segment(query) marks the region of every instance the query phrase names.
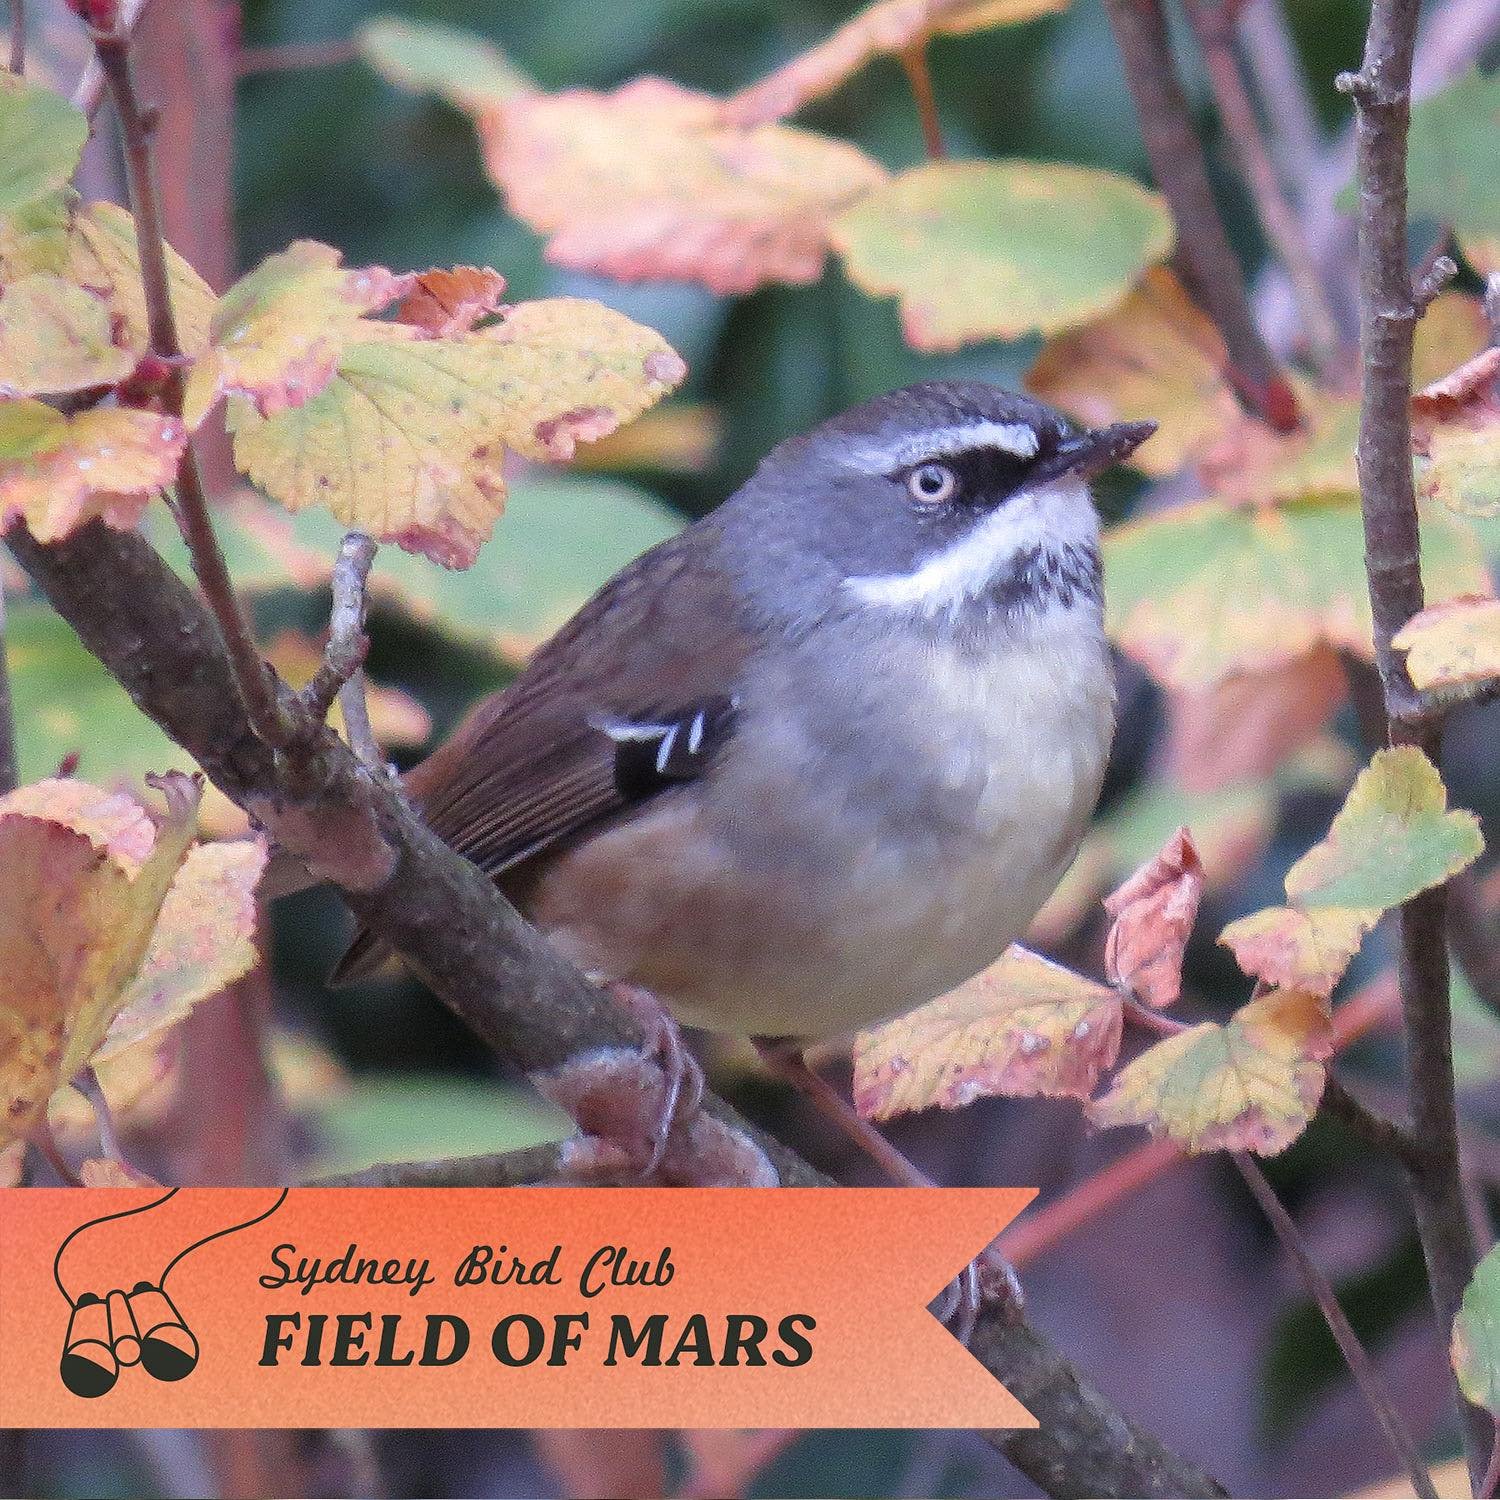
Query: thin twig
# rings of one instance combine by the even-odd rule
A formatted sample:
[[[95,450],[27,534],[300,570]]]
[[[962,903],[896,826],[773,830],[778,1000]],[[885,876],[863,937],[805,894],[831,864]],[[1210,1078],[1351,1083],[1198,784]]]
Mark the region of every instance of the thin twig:
[[[1440,723],[1414,717],[1411,684],[1391,638],[1423,605],[1419,524],[1411,459],[1410,399],[1413,338],[1419,310],[1408,264],[1406,154],[1419,0],[1373,0],[1361,70],[1338,77],[1338,87],[1355,99],[1362,388],[1358,460],[1367,570],[1377,661],[1393,743],[1416,745],[1436,764],[1440,749]],[[1422,1156],[1406,1169],[1439,1327],[1446,1338],[1476,1262],[1464,1201],[1452,1059],[1445,888],[1438,886],[1405,903],[1399,911],[1399,967],[1412,1130]],[[1484,1472],[1493,1424],[1487,1415],[1466,1404],[1456,1386],[1472,1483],[1477,1486]]]
[[[1334,1287],[1320,1266],[1315,1262],[1299,1230],[1252,1155],[1234,1151],[1233,1158],[1237,1169],[1270,1221],[1281,1243],[1296,1263],[1305,1286],[1320,1309],[1325,1322],[1397,1460],[1405,1470],[1417,1496],[1437,1497],[1432,1479],[1380,1375],[1354,1331],[1337,1298]]]
[[[1161,0],[1105,0],[1155,179],[1171,209],[1176,226],[1182,269],[1195,299],[1216,323],[1231,360],[1228,374],[1240,396],[1253,413],[1278,431],[1291,431],[1300,420],[1295,394],[1259,331],[1250,308],[1243,273],[1232,248],[1210,185],[1203,149],[1174,67]]]
[[[72,96],[72,102],[91,122],[102,104],[106,91],[106,79],[96,51],[88,59]],[[130,35],[138,24],[150,0],[122,0],[115,32]]]
[[[7,655],[6,612],[3,582],[0,582],[0,796],[10,792],[18,785],[18,768],[13,709],[10,687]]]
[[[371,767],[380,765],[380,751],[370,725],[362,666],[370,645],[365,634],[367,581],[376,551],[375,540],[361,531],[350,531],[342,540],[332,575],[332,603],[329,640],[317,671],[300,696],[311,722],[322,723],[336,696],[340,704],[351,747],[360,761]]]
[[[1330,368],[1340,349],[1337,329],[1316,264],[1293,207],[1284,194],[1233,49],[1233,20],[1224,0],[1188,0],[1188,20],[1198,40],[1223,126],[1268,239],[1288,272],[1312,355],[1320,371]]]
[[[25,0],[10,0],[10,34],[9,71],[16,76],[24,76],[26,53],[26,19]]]
[[[322,68],[357,60],[360,55],[358,44],[352,39],[335,39],[326,41],[245,47],[239,49],[234,59],[234,71],[241,78],[258,74]]]
[[[947,157],[931,77],[925,36],[900,53],[900,60],[907,77],[916,105],[928,160],[939,161]]]
[[[1337,1120],[1366,1143],[1388,1154],[1397,1161],[1408,1164],[1419,1162],[1420,1151],[1410,1131],[1402,1125],[1372,1110],[1350,1091],[1330,1070],[1326,1078],[1319,1110]]]
[[[134,88],[130,55],[131,35],[123,23],[111,33],[94,33],[95,51],[119,117],[152,351],[170,366],[163,390],[163,406],[170,414],[181,417],[184,386],[180,343],[173,306],[151,142],[152,123]],[[238,688],[256,732],[269,744],[280,749],[291,741],[292,729],[278,702],[273,675],[264,661],[239,604],[210,517],[196,455],[191,440],[185,445],[177,476],[175,512],[199,582],[217,624],[235,672]]]

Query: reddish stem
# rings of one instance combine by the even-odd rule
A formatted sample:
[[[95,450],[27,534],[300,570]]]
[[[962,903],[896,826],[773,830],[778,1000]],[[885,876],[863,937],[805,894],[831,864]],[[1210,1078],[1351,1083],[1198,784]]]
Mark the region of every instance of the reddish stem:
[[[934,161],[944,160],[947,156],[929,68],[926,39],[924,38],[900,52],[900,60],[907,77],[916,105],[928,159]]]

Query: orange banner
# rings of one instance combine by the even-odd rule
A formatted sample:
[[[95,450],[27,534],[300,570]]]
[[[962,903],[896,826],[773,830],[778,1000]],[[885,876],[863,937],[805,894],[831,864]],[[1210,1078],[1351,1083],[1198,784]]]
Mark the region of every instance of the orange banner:
[[[1033,1427],[1033,1419],[926,1310],[926,1304],[1034,1195],[1027,1189],[534,1189],[185,1189],[178,1191],[12,1189],[0,1191],[0,1419],[3,1427]]]

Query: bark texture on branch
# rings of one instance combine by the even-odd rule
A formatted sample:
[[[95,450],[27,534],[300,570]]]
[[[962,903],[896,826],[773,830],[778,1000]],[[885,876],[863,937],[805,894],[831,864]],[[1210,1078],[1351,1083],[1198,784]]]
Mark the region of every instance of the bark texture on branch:
[[[363,889],[341,888],[350,908],[492,1047],[534,1074],[560,1069],[603,1048],[636,1046],[641,1039],[625,1014],[566,961],[506,903],[489,879],[424,827],[386,778],[370,773],[330,731],[314,759],[278,757],[253,732],[235,690],[235,679],[213,621],[192,591],[168,569],[142,537],[92,522],[57,544],[41,545],[18,524],[5,537],[23,567],[139,706],[195,758],[216,784],[305,860],[334,855],[346,881],[351,867],[370,877]],[[989,1436],[1042,1489],[1057,1496],[1219,1496],[1225,1491],[1202,1467],[1176,1454],[1109,1404],[1029,1324],[989,1305],[975,1333],[974,1352],[1037,1416],[1042,1430]],[[785,1186],[826,1185],[827,1180],[792,1151],[741,1119],[712,1095],[704,1103],[711,1116],[757,1143]]]
[[[1296,427],[1299,417],[1295,394],[1259,331],[1251,311],[1243,273],[1228,238],[1211,188],[1201,142],[1175,70],[1164,13],[1158,0],[1105,0],[1105,6],[1121,57],[1155,180],[1171,209],[1178,234],[1178,257],[1190,292],[1218,328],[1228,351],[1231,366],[1227,373],[1245,404],[1261,419],[1282,432]]]
[[[1441,747],[1438,723],[1425,714],[1391,638],[1424,606],[1419,527],[1411,452],[1410,400],[1413,339],[1423,296],[1409,269],[1407,205],[1407,143],[1419,0],[1373,0],[1361,70],[1337,81],[1356,103],[1359,304],[1362,375],[1358,465],[1376,656],[1392,743],[1417,745],[1436,763]],[[1420,1156],[1406,1167],[1435,1309],[1445,1341],[1476,1260],[1464,1198],[1453,1078],[1445,886],[1407,901],[1399,913],[1399,971],[1412,1134]],[[1472,1480],[1478,1485],[1489,1455],[1493,1422],[1466,1402],[1456,1388]]]

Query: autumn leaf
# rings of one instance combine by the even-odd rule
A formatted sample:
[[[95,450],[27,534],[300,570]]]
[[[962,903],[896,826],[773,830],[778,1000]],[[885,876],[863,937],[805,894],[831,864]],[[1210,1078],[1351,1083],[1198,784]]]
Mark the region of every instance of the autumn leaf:
[[[434,338],[469,331],[480,319],[500,311],[505,279],[492,269],[461,265],[450,270],[435,269],[416,275],[411,289],[403,298],[397,310],[397,321],[415,326]]]
[[[323,504],[341,521],[450,567],[469,567],[503,508],[507,486],[501,468],[507,450],[535,460],[566,461],[577,443],[602,436],[647,407],[681,379],[685,366],[660,336],[597,302],[560,298],[521,304],[492,326],[443,338],[427,338],[414,326],[364,321],[346,342],[334,376],[316,397],[266,418],[242,398],[231,399],[227,413],[237,462],[253,481],[292,511]]]
[[[946,351],[981,338],[1013,339],[1033,331],[1052,332],[1108,310],[1120,300],[1145,268],[1171,251],[1173,224],[1163,201],[1128,178],[1101,170],[1053,163],[975,161],[929,163],[909,170],[870,191],[833,223],[832,240],[854,282],[871,295],[898,295],[904,336],[916,349]]]
[[[1123,986],[1145,1003],[1159,1009],[1172,1005],[1180,997],[1183,956],[1193,927],[1205,882],[1203,867],[1188,829],[1180,826],[1166,845],[1103,902],[1113,920],[1105,946],[1106,975],[1113,984]]]
[[[11,220],[0,221],[0,282],[8,284],[38,274],[52,275],[89,291],[109,304],[115,344],[138,358],[150,348],[149,329],[133,219],[125,209],[106,202],[82,204],[77,194],[67,189],[36,201]],[[207,340],[209,319],[215,304],[213,292],[181,256],[168,247],[167,258],[170,290],[181,343],[188,354],[197,354]]]
[[[1413,438],[1419,494],[1439,500],[1454,510],[1480,516],[1500,515],[1500,348],[1488,348],[1440,380],[1431,383],[1415,395],[1412,402]]]
[[[1363,527],[1356,493],[1341,492],[1272,505],[1232,506],[1213,499],[1154,513],[1107,532],[1104,541],[1108,630],[1119,646],[1164,685],[1188,689],[1209,687],[1235,671],[1268,671],[1326,644],[1372,658],[1373,641],[1363,557]],[[1433,596],[1488,593],[1489,579],[1483,551],[1473,531],[1440,508],[1424,510],[1422,533],[1424,577]]]
[[[378,15],[357,28],[355,43],[367,63],[391,84],[411,92],[435,92],[466,111],[482,112],[530,90],[534,86],[496,47],[475,33],[434,22],[420,22],[390,15]]]
[[[1195,305],[1171,270],[1158,266],[1148,269],[1138,285],[1110,313],[1049,339],[1026,377],[1026,388],[1090,426],[1102,426],[1122,420],[1154,420],[1159,425],[1152,441],[1136,450],[1128,462],[1157,477],[1172,473],[1212,446],[1225,429],[1240,418],[1240,407],[1223,373],[1229,358],[1214,323]]]
[[[63,187],[75,170],[89,131],[83,113],[53,91],[10,73],[0,74],[0,215],[10,215],[42,197]]]
[[[658,78],[641,78],[608,95],[582,89],[519,98],[479,123],[487,164],[514,215],[548,238],[547,259],[557,264],[601,273],[623,280],[660,279],[697,281],[722,294],[743,293],[769,282],[808,283],[818,278],[824,265],[831,217],[887,178],[883,168],[851,145],[779,124],[737,128],[721,121],[719,100]]]
[[[877,0],[841,26],[822,42],[799,54],[789,63],[725,101],[722,117],[736,125],[756,125],[784,118],[831,91],[877,56],[902,52],[936,34],[960,34],[1023,21],[1065,9],[1070,0]]]
[[[187,382],[183,414],[190,428],[198,425],[220,394],[243,398],[264,418],[301,405],[322,391],[335,376],[340,356],[366,314],[383,309],[412,288],[416,278],[377,267],[342,269],[340,252],[318,242],[302,240],[267,258],[225,292],[210,318],[210,346],[195,363]]]
[[[880,1119],[935,1106],[954,1110],[983,1097],[1047,1095],[1087,1099],[1103,1069],[1111,1065],[1119,1050],[1122,1012],[1119,994],[1015,945],[986,970],[949,993],[855,1039],[853,1092],[856,1106],[865,1118]]]
[[[190,778],[174,775],[162,779],[168,805],[165,815],[151,818],[128,798],[112,797],[78,780],[42,781],[0,798],[0,864],[8,873],[0,899],[0,971],[6,974],[6,991],[0,1002],[0,1142],[26,1135],[40,1118],[50,1095],[88,1063],[105,1036],[126,988],[145,955],[158,914],[191,839],[197,793]]]
[[[196,1003],[218,993],[253,968],[258,956],[254,941],[256,922],[255,889],[267,862],[267,846],[259,837],[199,846],[188,851],[163,900],[144,957],[134,977],[120,995],[118,1009],[94,1058],[105,1061],[182,1020]]]
[[[1453,1325],[1450,1352],[1452,1365],[1463,1393],[1469,1401],[1500,1418],[1500,1246],[1487,1253],[1476,1268],[1464,1295]]]
[[[1500,600],[1476,597],[1459,597],[1428,607],[1407,623],[1393,638],[1393,646],[1406,653],[1406,668],[1414,686],[1420,690],[1462,693],[1494,683],[1500,676]]]
[[[137,362],[133,354],[113,344],[111,310],[103,297],[53,274],[30,275],[0,288],[0,397],[30,396],[70,392],[115,383],[129,374]]]
[[[0,403],[0,530],[21,518],[39,541],[50,542],[66,536],[81,523],[97,516],[122,529],[135,525],[152,494],[172,481],[187,437],[181,420],[142,410],[100,407],[66,415],[38,401],[28,399]]]
[[[1087,1108],[1092,1121],[1103,1128],[1139,1124],[1193,1152],[1244,1150],[1268,1156],[1283,1150],[1304,1130],[1316,1108],[1326,1079],[1323,1064],[1331,1048],[1326,1009],[1314,995],[1292,991],[1277,991],[1242,1007],[1227,1023],[1205,1022],[1154,1044],[1117,1074],[1108,1092]]]
[[[1468,811],[1448,811],[1446,790],[1437,770],[1420,750],[1410,746],[1379,751],[1357,779],[1326,837],[1289,870],[1284,886],[1290,905],[1258,912],[1230,924],[1220,936],[1245,971],[1272,985],[1299,986],[1327,998],[1381,914],[1453,875],[1477,858],[1483,847],[1477,821]]]

